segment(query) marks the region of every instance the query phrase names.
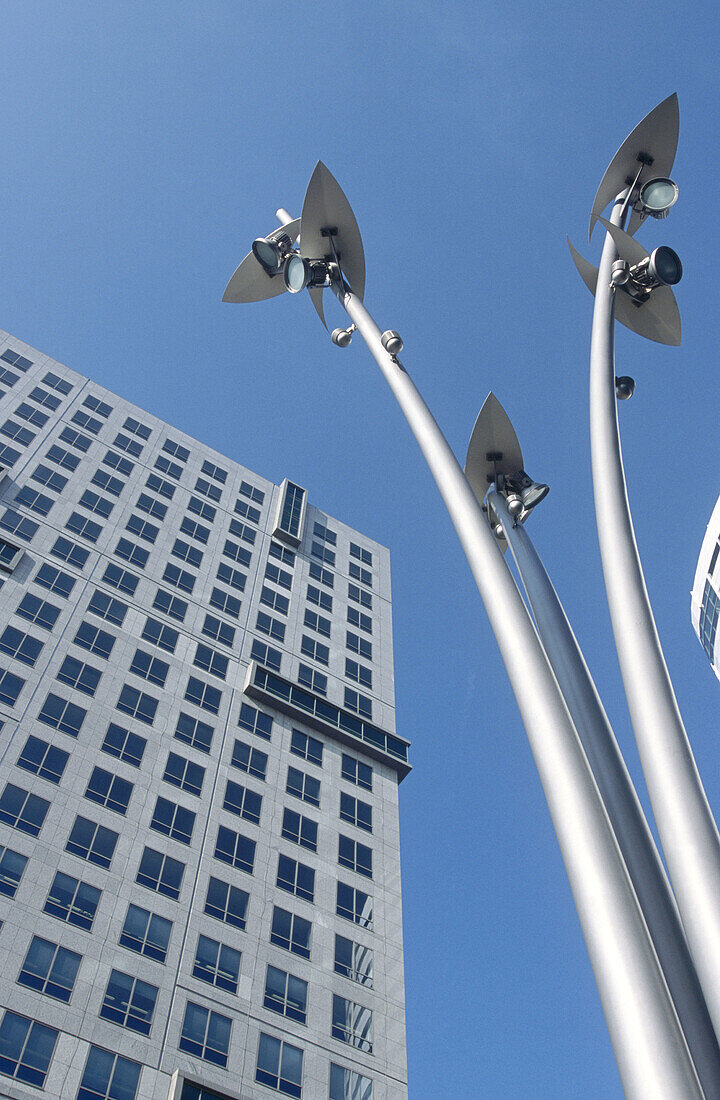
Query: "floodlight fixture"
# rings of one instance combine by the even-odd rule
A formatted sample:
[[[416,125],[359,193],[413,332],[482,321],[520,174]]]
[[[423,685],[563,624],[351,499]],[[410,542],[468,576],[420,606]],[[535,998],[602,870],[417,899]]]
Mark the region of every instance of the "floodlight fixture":
[[[323,260],[308,260],[298,253],[294,252],[286,258],[283,269],[283,278],[286,289],[292,293],[298,293],[307,287],[325,287],[329,276],[329,265]]]
[[[657,219],[663,219],[668,216],[670,208],[676,203],[679,193],[679,189],[676,183],[668,177],[658,177],[647,181],[641,186],[638,197],[634,205],[635,210],[644,215],[649,215]]]
[[[286,233],[282,233],[278,236],[271,235],[265,238],[257,238],[252,245],[252,253],[268,274],[272,276],[279,273],[288,254],[292,248],[292,241]]]
[[[513,474],[504,476],[502,486],[498,486],[505,496],[508,503],[508,509],[513,518],[519,517],[524,519],[531,510],[544,500],[550,490],[547,484],[534,482],[524,470],[520,469]],[[521,507],[518,511],[516,502],[520,502]]]

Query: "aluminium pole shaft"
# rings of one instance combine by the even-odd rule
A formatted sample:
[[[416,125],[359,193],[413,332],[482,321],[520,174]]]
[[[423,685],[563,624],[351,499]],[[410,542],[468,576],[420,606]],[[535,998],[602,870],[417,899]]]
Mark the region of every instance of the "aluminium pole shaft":
[[[487,611],[526,728],[564,860],[589,953],[625,1093],[629,1100],[679,1100],[704,1095],[622,857],[578,736],[520,594],[471,489],[447,441],[402,365],[383,349],[380,330],[357,296],[342,284],[332,288],[373,355],[408,421],[446,504]]]
[[[607,234],[598,274],[592,329],[590,377],[590,414],[592,471],[598,534],[608,602],[622,677],[643,771],[668,871],[689,945],[716,1033],[720,1036],[720,840],[681,717],[655,625],[635,539],[623,467],[616,406],[614,347],[614,295],[611,286],[611,266],[617,255],[613,239]],[[610,222],[622,228],[625,192],[616,199]]]
[[[568,707],[594,775],[640,905],[703,1088],[708,1096],[720,1097],[720,1050],[674,900],[665,872],[634,787],[598,693],[557,593],[524,526],[512,520],[504,496],[492,491],[487,500],[499,518],[529,600],[540,638]]]

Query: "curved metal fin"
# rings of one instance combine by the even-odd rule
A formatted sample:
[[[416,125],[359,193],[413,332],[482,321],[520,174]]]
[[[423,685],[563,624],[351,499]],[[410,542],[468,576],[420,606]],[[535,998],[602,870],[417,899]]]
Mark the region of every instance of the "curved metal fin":
[[[302,209],[300,250],[303,257],[310,260],[323,259],[331,253],[327,236],[323,236],[322,229],[336,229],[333,238],[344,277],[357,297],[362,301],[365,287],[365,261],[361,235],[354,215],[347,199],[334,177],[322,162],[318,161],[307,188]]]
[[[574,247],[568,236],[567,238],[568,245],[574,262],[579,273],[585,284],[592,294],[595,295],[598,275],[598,268],[585,259]]]
[[[226,287],[222,301],[234,303],[249,303],[265,300],[279,295],[286,290],[282,276],[278,274],[271,277],[257,260],[251,250],[244,258],[233,274]],[[297,237],[301,223],[299,218],[273,230],[267,236],[276,239],[287,232],[293,242]]]
[[[523,457],[518,439],[507,414],[494,394],[490,392],[485,400],[476,420],[468,446],[465,467],[466,477],[478,500],[482,503],[497,473],[514,474],[523,468]]]
[[[312,288],[308,288],[308,292],[314,307],[322,323],[327,331],[327,325],[324,314],[323,291],[323,287],[316,287]]]
[[[599,185],[590,214],[589,239],[600,215],[607,206],[635,177],[644,157],[649,161],[644,175],[653,177],[669,176],[674,162],[679,132],[679,111],[677,94],[674,93],[649,112],[625,140],[611,161]],[[631,232],[635,232],[640,223],[640,218],[632,216],[630,223]]]
[[[598,217],[598,222],[603,226],[613,239],[620,259],[624,260],[633,265],[647,258],[649,254],[647,250],[629,234],[603,217]]]

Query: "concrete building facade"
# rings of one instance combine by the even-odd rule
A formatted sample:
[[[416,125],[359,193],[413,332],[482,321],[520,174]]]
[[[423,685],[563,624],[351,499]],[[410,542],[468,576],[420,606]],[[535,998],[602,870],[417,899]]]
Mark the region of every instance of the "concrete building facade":
[[[0,1097],[15,1100],[258,1100],[276,1095],[316,1100],[402,1100],[407,1097],[397,784],[408,773],[408,742],[395,732],[389,557],[387,550],[316,508],[300,485],[268,481],[0,331],[0,870]]]
[[[720,497],[713,510],[701,547],[691,595],[691,616],[693,627],[710,661],[716,675],[720,680],[720,648],[717,644],[718,620],[720,616]]]

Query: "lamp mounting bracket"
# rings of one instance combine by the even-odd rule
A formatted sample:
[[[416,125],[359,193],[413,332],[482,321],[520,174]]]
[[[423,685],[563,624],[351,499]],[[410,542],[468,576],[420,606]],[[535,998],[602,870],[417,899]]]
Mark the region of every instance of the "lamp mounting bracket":
[[[338,234],[338,227],[323,227],[320,232],[322,237],[332,237]]]

